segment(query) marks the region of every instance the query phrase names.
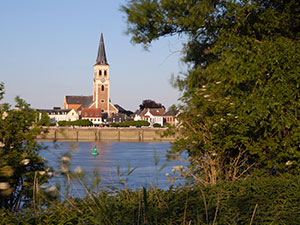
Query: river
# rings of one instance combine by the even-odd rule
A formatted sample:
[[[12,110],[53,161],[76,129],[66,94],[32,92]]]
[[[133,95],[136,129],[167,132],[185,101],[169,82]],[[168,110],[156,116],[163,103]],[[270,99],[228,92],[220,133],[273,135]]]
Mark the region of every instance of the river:
[[[148,187],[152,185],[162,189],[168,188],[170,184],[167,179],[166,174],[173,176],[174,166],[185,166],[188,164],[183,161],[168,161],[166,157],[167,150],[170,149],[170,143],[164,142],[144,143],[146,142],[54,142],[41,142],[42,145],[48,149],[42,150],[40,155],[46,159],[48,165],[52,167],[59,172],[61,167],[61,159],[65,159],[65,161],[70,163],[69,171],[77,171],[81,169],[85,172],[85,178],[89,187],[95,179],[95,170],[99,175],[101,188],[124,188],[125,184],[127,188],[134,189],[144,187]],[[61,175],[57,175],[49,181],[53,185],[57,182],[62,185],[66,179]],[[94,157],[91,153],[95,146],[100,155]],[[77,188],[82,193],[84,188],[77,184]],[[176,185],[185,181],[180,179],[175,182]],[[133,171],[129,176],[128,171]]]

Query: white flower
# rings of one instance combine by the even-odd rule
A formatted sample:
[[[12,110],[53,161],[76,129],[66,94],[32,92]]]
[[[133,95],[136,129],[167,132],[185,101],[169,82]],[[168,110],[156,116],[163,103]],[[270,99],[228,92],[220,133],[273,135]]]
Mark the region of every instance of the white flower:
[[[289,161],[288,160],[285,164],[288,166],[293,164],[293,162]]]
[[[216,84],[220,84],[221,82],[222,81],[217,81]]]
[[[56,187],[54,186],[50,186],[52,187],[49,187],[45,190],[48,192],[52,192],[56,190]]]
[[[205,99],[206,98],[210,97],[210,95],[204,95]]]
[[[233,115],[231,113],[227,113],[228,117],[229,116]]]
[[[203,91],[206,91],[206,88],[202,88],[199,90]]]
[[[28,165],[30,161],[30,159],[25,159],[21,161],[23,165]]]
[[[0,148],[4,147],[5,146],[4,143],[0,142]]]
[[[68,168],[67,168],[63,166],[59,169],[64,173],[67,173],[68,172]]]
[[[183,166],[175,166],[172,168],[179,172],[183,170]]]
[[[64,161],[69,161],[71,159],[68,157],[62,157],[61,160]]]
[[[10,187],[9,183],[5,182],[0,182],[0,190],[5,190],[10,188]]]
[[[204,88],[207,86],[205,85],[201,86]]]
[[[233,101],[232,103],[231,101],[230,105],[234,105]]]
[[[224,121],[223,117],[222,119],[221,117],[220,121]]]
[[[74,171],[76,174],[81,174],[83,171],[83,169],[79,166],[75,168]]]
[[[40,176],[41,175],[43,175],[47,172],[43,171],[39,171]]]
[[[238,118],[238,116],[235,116],[235,118]]]
[[[213,127],[215,127],[219,124],[214,124]]]

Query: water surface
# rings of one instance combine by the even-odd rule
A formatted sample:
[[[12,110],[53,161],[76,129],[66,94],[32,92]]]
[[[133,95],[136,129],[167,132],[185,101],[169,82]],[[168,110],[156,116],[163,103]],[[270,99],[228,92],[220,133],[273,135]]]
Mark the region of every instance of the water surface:
[[[126,181],[127,188],[134,189],[154,185],[160,188],[164,189],[168,188],[170,184],[167,180],[166,173],[172,174],[172,170],[174,166],[179,165],[186,166],[187,163],[180,161],[167,161],[166,156],[167,151],[170,147],[170,143],[160,142],[151,143],[119,142],[56,142],[55,144],[51,142],[44,142],[41,143],[49,149],[41,151],[41,156],[45,158],[48,164],[58,170],[60,167],[60,159],[64,154],[69,153],[72,155],[70,162],[70,169],[73,170],[77,167],[81,167],[85,172],[90,185],[94,177],[94,171],[97,170],[100,177],[100,185],[103,187],[108,187],[123,188],[124,185],[120,185],[120,180]],[[63,178],[61,175],[51,180],[53,183],[58,182],[63,183]],[[90,154],[95,146],[100,154],[96,157]],[[130,164],[130,170],[136,168],[128,177],[128,167]],[[184,182],[180,180],[175,183]],[[155,161],[155,155],[157,156],[157,160]]]

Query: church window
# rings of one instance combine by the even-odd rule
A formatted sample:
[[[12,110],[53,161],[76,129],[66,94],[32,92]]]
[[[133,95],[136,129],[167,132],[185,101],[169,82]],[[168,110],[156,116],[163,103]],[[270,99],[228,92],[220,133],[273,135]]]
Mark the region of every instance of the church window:
[[[99,76],[103,75],[102,74],[102,71],[100,69],[99,71]]]
[[[107,71],[105,69],[104,74],[105,77],[107,75]]]
[[[101,86],[101,91],[104,91],[104,85]]]
[[[104,111],[105,110],[101,110],[102,114]]]
[[[101,102],[104,103],[104,99],[101,99]]]

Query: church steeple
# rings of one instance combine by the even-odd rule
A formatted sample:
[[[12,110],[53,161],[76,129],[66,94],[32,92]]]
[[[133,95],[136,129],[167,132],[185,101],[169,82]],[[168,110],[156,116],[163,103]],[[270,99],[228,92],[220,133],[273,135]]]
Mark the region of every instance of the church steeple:
[[[103,38],[103,34],[101,33],[100,41],[99,46],[98,53],[96,61],[96,64],[94,65],[108,65],[105,51],[104,43]]]

